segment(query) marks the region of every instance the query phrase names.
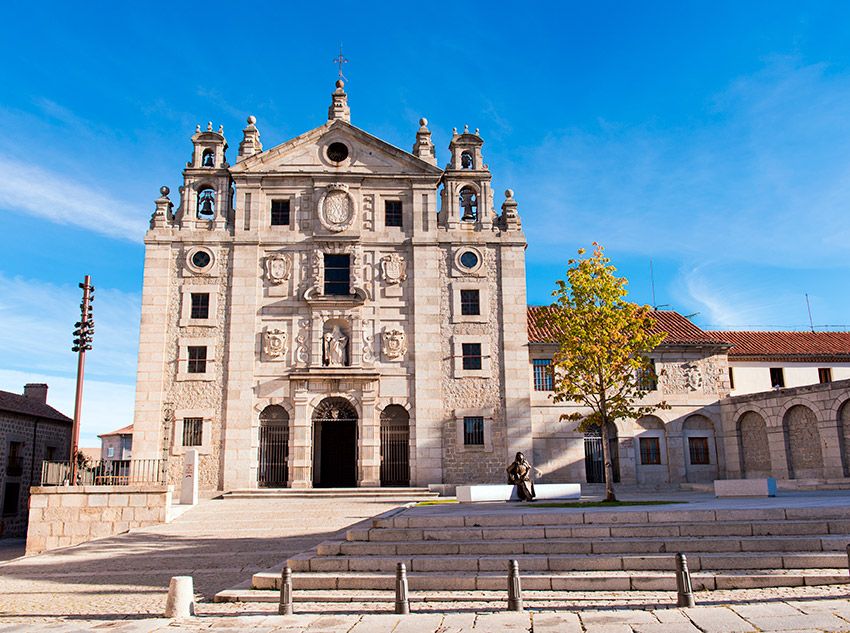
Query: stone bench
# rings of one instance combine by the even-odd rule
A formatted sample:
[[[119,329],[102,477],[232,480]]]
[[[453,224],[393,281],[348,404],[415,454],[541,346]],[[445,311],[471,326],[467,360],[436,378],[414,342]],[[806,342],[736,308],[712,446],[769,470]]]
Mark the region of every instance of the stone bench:
[[[460,485],[456,487],[456,495],[459,502],[464,503],[490,501],[520,501],[517,491],[516,486],[507,484],[503,485],[495,484],[480,484],[478,485]],[[581,484],[535,484],[536,501],[551,500],[578,500],[581,496]]]
[[[746,479],[714,480],[714,489],[716,497],[775,497],[777,488],[776,482],[775,478],[769,477],[768,478]]]

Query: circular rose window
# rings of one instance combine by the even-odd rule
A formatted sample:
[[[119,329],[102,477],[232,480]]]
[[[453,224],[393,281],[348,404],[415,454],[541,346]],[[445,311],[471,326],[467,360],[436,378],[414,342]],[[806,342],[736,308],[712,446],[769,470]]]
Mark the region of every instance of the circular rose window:
[[[465,251],[460,257],[460,262],[462,266],[469,269],[473,269],[477,266],[479,262],[479,258],[474,252],[470,251]]]
[[[211,257],[209,253],[203,250],[199,250],[192,255],[191,260],[192,264],[197,268],[201,269],[205,268],[209,265],[211,261]]]
[[[328,145],[327,152],[328,159],[334,162],[343,162],[349,155],[349,150],[347,146],[340,142],[335,142]]]

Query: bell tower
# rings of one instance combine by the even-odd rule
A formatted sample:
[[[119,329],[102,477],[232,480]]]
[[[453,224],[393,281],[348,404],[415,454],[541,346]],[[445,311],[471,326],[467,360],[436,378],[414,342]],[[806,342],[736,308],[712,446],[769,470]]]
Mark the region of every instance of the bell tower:
[[[230,166],[226,159],[227,143],[223,133],[223,125],[215,132],[210,121],[205,132],[198,125],[192,137],[193,149],[192,156],[183,172],[184,182],[180,190],[181,198],[179,210],[175,217],[181,228],[198,228],[221,229],[226,226],[232,212]]]
[[[440,218],[441,225],[450,229],[479,230],[492,227],[495,219],[491,186],[491,174],[487,165],[483,163],[482,147],[484,142],[477,129],[472,134],[466,125],[462,134],[458,134],[457,129],[453,129],[453,134],[449,147],[451,158],[444,171]]]

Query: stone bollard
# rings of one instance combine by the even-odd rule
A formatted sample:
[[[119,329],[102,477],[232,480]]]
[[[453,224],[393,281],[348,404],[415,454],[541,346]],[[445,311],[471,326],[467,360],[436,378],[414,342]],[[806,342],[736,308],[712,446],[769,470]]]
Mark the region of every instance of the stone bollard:
[[[848,544],[846,548],[848,561],[848,568],[850,568],[850,544]]]
[[[176,576],[171,578],[168,591],[165,612],[165,617],[172,618],[186,618],[194,615],[194,603],[193,580],[192,576]]]
[[[395,614],[409,614],[410,610],[408,590],[408,584],[405,565],[402,563],[398,563],[397,567],[395,593]]]
[[[508,585],[508,610],[520,612],[523,611],[523,602],[521,590],[521,584],[517,560],[511,560],[509,564]]]
[[[676,571],[677,593],[677,607],[695,607],[695,602],[692,589],[691,580],[686,558],[684,554],[678,553],[676,556]]]
[[[279,615],[293,615],[293,599],[292,576],[291,570],[288,566],[283,568],[281,576],[281,584],[279,606]]]

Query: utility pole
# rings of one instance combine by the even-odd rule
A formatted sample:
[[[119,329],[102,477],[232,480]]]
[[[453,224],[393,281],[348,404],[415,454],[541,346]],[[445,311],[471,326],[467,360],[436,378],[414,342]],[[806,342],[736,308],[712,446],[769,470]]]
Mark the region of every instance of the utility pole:
[[[83,282],[78,285],[83,291],[83,297],[80,305],[81,313],[81,320],[75,323],[74,338],[72,350],[78,354],[75,403],[70,458],[70,484],[75,486],[77,479],[77,470],[78,466],[77,455],[79,448],[79,439],[82,404],[85,357],[86,351],[91,350],[94,331],[94,325],[91,304],[94,299],[94,288],[91,284],[90,276],[86,275]]]

